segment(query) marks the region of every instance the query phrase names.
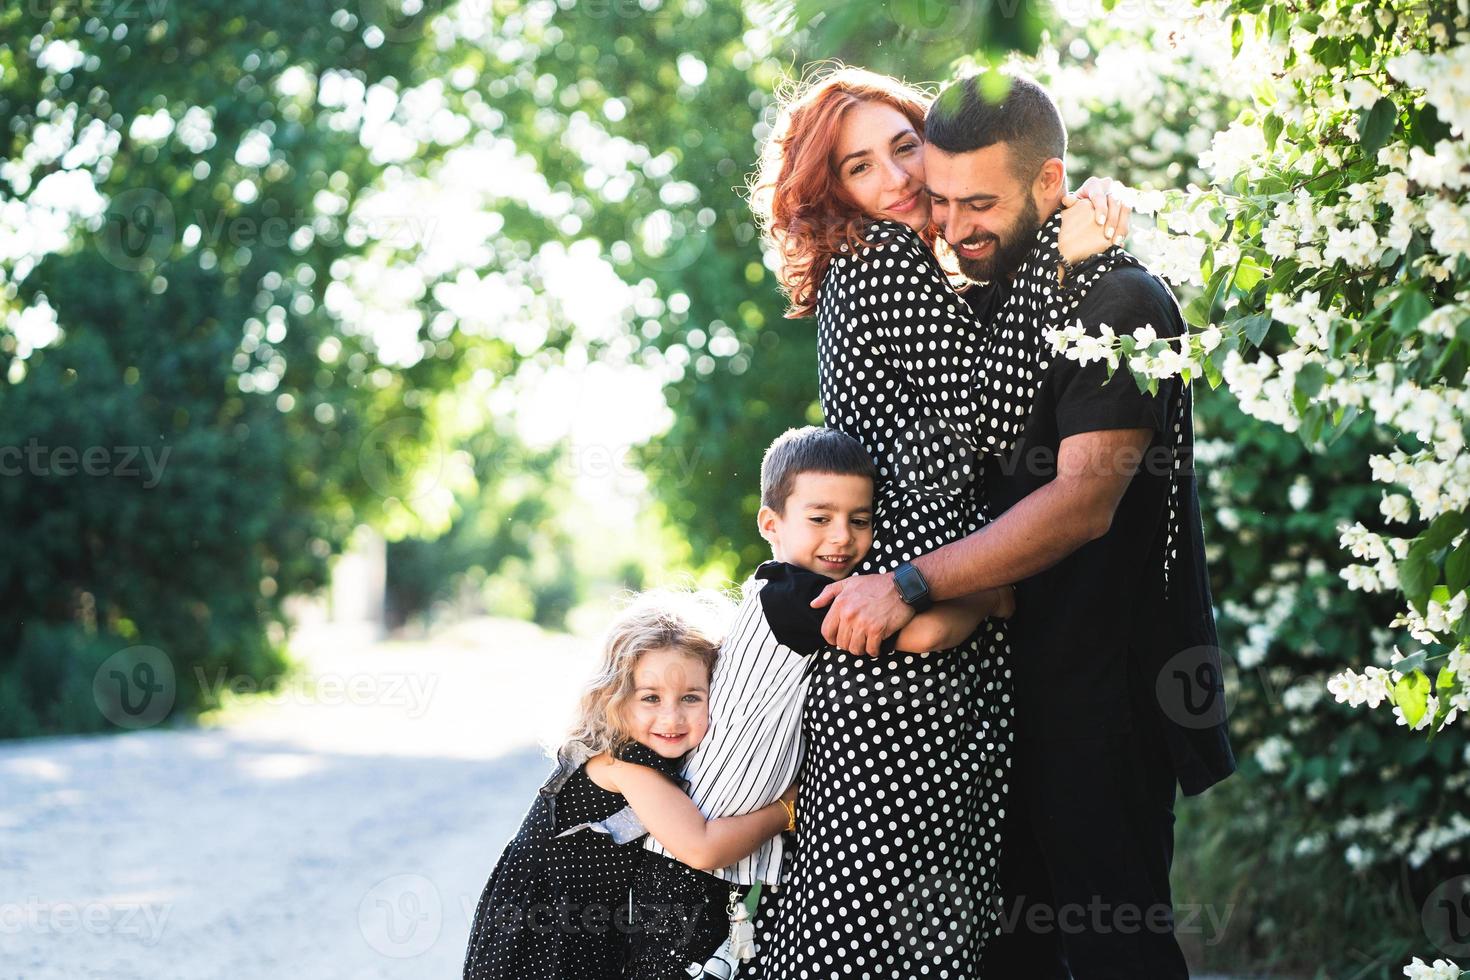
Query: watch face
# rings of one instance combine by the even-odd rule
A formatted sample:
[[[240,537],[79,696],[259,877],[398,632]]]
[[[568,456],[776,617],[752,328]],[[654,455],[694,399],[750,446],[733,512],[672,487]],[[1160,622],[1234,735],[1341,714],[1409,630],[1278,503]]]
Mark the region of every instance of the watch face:
[[[895,582],[904,601],[912,605],[926,597],[929,589],[920,572],[911,564],[903,563],[895,571]]]

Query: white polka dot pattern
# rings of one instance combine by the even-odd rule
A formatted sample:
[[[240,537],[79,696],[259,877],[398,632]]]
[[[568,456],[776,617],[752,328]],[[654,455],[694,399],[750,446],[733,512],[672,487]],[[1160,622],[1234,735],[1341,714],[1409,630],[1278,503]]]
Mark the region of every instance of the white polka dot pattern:
[[[818,653],[804,717],[807,755],[798,807],[800,817],[791,879],[763,909],[758,926],[761,957],[742,972],[742,980],[851,977],[969,980],[978,976],[995,893],[999,835],[1011,762],[1013,702],[1005,625],[991,622],[959,649],[923,656],[859,657],[830,649]],[[860,439],[879,466],[874,543],[858,572],[879,572],[976,531],[986,522],[976,493],[975,410],[970,397],[980,336],[966,303],[952,291],[931,252],[907,226],[883,221],[868,229],[869,249],[835,258],[822,285],[818,312],[819,390],[826,423]]]

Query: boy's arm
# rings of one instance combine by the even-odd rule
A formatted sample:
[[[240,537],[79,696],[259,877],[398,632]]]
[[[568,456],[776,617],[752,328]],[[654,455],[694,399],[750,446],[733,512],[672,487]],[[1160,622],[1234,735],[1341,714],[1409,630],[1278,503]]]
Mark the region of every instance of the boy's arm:
[[[680,862],[701,870],[715,870],[732,864],[752,853],[762,844],[786,828],[789,818],[785,806],[778,801],[745,815],[707,820],[688,796],[664,775],[651,768],[634,763],[604,759],[587,763],[608,767],[605,771],[620,794],[625,797],[649,832]]]
[[[1014,590],[1009,586],[1002,586],[947,600],[936,602],[928,611],[917,615],[896,636],[896,648],[901,651],[921,653],[949,649],[959,645],[969,638],[984,619],[991,616],[1008,619],[1015,611]]]

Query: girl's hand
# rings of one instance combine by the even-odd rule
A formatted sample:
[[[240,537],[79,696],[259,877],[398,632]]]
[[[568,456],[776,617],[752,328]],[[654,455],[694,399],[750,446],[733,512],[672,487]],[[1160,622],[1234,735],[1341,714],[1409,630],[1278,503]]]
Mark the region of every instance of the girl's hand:
[[[1010,619],[1016,611],[1015,589],[1010,585],[1005,585],[994,590],[996,594],[995,607],[991,615],[1001,619]]]
[[[1115,193],[1118,185],[1108,178],[1090,178],[1075,195],[1064,196],[1059,248],[1065,261],[1073,263],[1101,252],[1123,240],[1129,229],[1131,210]]]

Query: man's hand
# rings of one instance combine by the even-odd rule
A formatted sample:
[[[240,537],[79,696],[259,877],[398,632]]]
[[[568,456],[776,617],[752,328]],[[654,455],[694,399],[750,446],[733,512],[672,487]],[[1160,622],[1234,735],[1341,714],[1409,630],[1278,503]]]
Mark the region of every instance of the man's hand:
[[[883,639],[905,627],[915,615],[914,609],[903,601],[890,573],[867,575],[854,575],[827,586],[819,596],[810,603],[813,609],[831,605],[821,631],[826,642],[840,649],[856,654],[879,655]]]

